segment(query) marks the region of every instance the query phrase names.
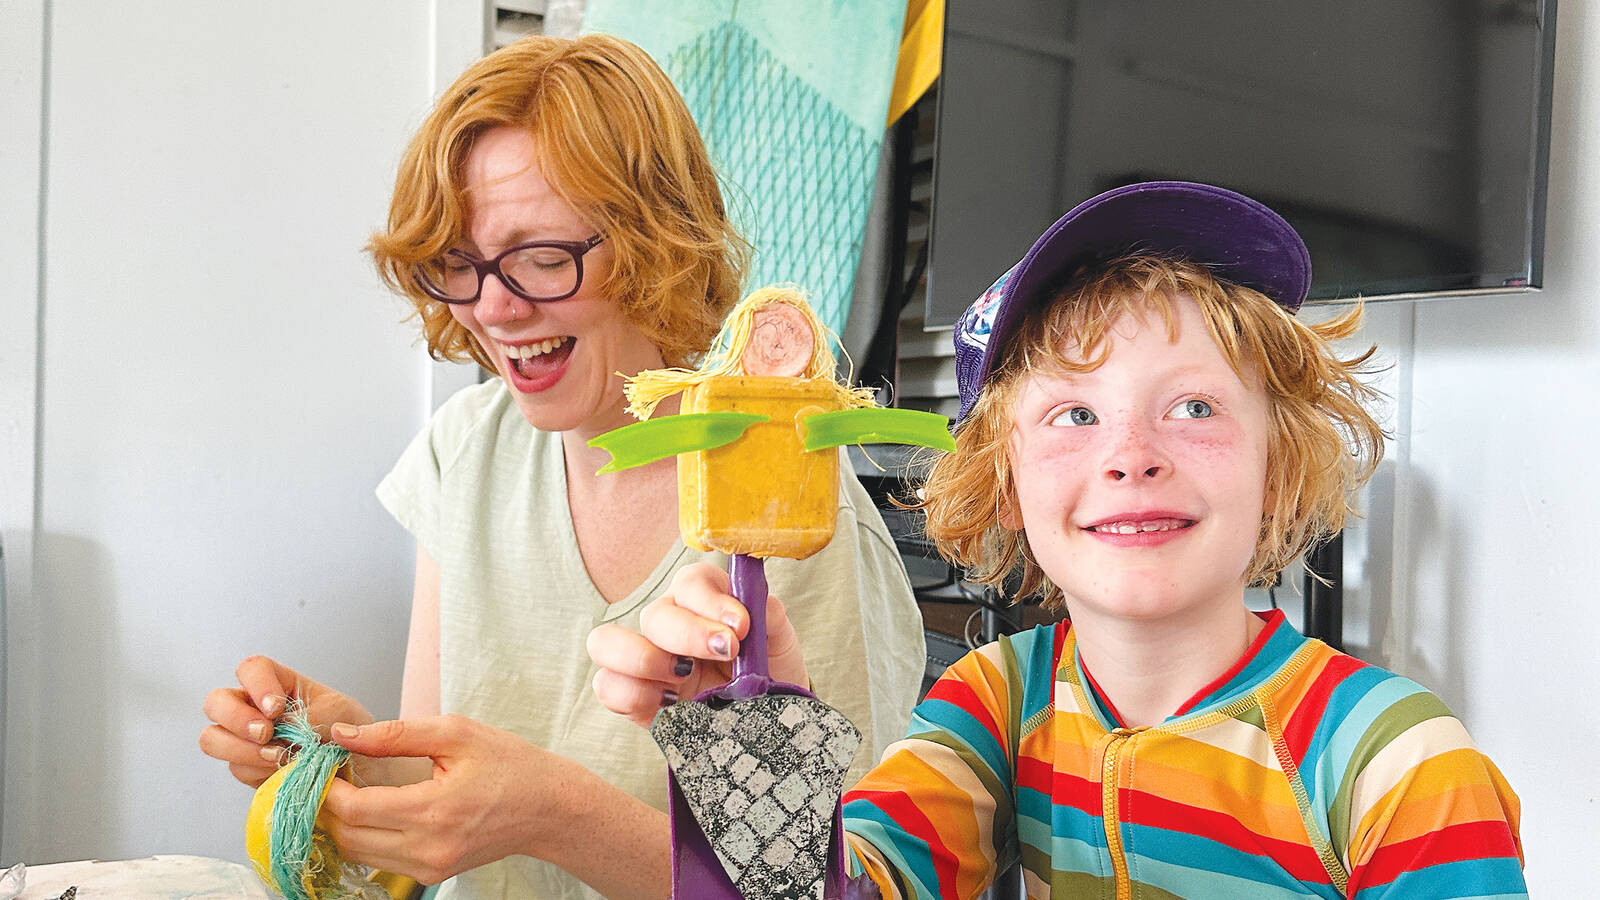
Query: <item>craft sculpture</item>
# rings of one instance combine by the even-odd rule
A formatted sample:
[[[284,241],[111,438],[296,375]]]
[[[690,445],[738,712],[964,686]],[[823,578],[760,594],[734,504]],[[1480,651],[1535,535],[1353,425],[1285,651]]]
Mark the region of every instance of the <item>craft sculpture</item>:
[[[733,595],[749,610],[750,626],[727,683],[661,710],[650,729],[668,762],[674,899],[692,900],[877,897],[870,879],[845,877],[839,798],[861,736],[850,722],[803,687],[771,679],[767,659],[765,558],[805,559],[825,547],[834,534],[839,492],[839,446],[864,443],[902,443],[953,449],[945,417],[919,411],[876,408],[870,391],[839,384],[823,327],[798,289],[781,285],[756,291],[736,306],[707,363],[697,370],[657,370],[640,373],[626,385],[630,412],[643,421],[599,436],[590,443],[613,454],[603,473],[678,456],[680,530],[687,546],[729,554]],[[679,414],[650,419],[658,402],[682,393]]]

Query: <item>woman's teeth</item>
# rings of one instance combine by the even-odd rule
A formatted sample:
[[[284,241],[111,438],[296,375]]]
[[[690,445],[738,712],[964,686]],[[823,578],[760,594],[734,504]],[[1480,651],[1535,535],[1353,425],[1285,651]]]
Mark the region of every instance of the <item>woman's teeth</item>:
[[[501,345],[503,351],[508,358],[513,360],[533,358],[550,352],[561,347],[567,340],[566,335],[531,344],[517,346]]]
[[[1175,530],[1186,527],[1191,523],[1186,520],[1170,519],[1163,519],[1138,522],[1119,522],[1105,523],[1091,527],[1091,531],[1103,533],[1128,534]]]

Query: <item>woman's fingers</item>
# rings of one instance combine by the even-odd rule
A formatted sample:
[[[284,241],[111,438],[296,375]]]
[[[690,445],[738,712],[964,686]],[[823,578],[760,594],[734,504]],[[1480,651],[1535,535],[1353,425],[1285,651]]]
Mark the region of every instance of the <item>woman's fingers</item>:
[[[271,776],[277,770],[273,768],[265,768],[254,766],[248,766],[236,764],[229,764],[228,768],[231,775],[243,784],[256,789]]]
[[[330,782],[329,793],[322,806],[320,816],[333,818],[343,825],[398,832],[399,823],[407,823],[427,818],[429,812],[429,805],[437,801],[437,784],[426,782],[402,786],[357,786],[339,777]]]
[[[236,688],[218,688],[208,693],[203,703],[203,712],[209,720],[234,735],[251,741],[258,746],[272,739],[274,721],[262,713],[243,690]]]
[[[211,725],[201,731],[199,739],[200,750],[208,756],[233,765],[264,768],[268,773],[276,766],[264,756],[264,750],[275,749],[277,745],[261,745],[236,735],[218,725]]]
[[[268,718],[276,720],[286,707],[288,698],[298,696],[305,697],[300,676],[292,670],[265,656],[255,655],[244,659],[237,668],[235,674],[242,689],[256,708]]]
[[[317,827],[333,838],[342,856],[348,860],[392,872],[417,876],[408,870],[416,868],[414,859],[408,857],[412,842],[403,830],[359,821],[358,818],[373,818],[365,812],[366,800],[358,788],[339,777],[330,782],[329,791],[317,818]]]

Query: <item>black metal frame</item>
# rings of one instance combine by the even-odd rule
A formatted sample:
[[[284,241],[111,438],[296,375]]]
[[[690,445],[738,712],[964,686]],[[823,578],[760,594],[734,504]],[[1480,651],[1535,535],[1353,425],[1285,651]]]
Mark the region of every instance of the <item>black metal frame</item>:
[[[1309,549],[1304,556],[1305,575],[1304,582],[1303,633],[1307,636],[1319,639],[1338,650],[1343,650],[1343,537],[1342,532]]]

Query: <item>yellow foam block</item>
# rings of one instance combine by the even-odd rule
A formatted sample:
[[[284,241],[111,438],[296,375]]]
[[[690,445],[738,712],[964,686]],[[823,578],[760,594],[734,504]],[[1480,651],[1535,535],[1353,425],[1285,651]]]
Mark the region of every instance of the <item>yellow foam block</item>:
[[[740,412],[767,415],[770,421],[753,424],[740,439],[722,447],[682,454],[678,458],[681,533],[687,545],[699,550],[804,560],[828,544],[835,530],[839,488],[838,449],[804,451],[797,420],[807,415],[838,409],[837,390],[825,381],[762,376],[713,376],[686,392],[682,412]]]

